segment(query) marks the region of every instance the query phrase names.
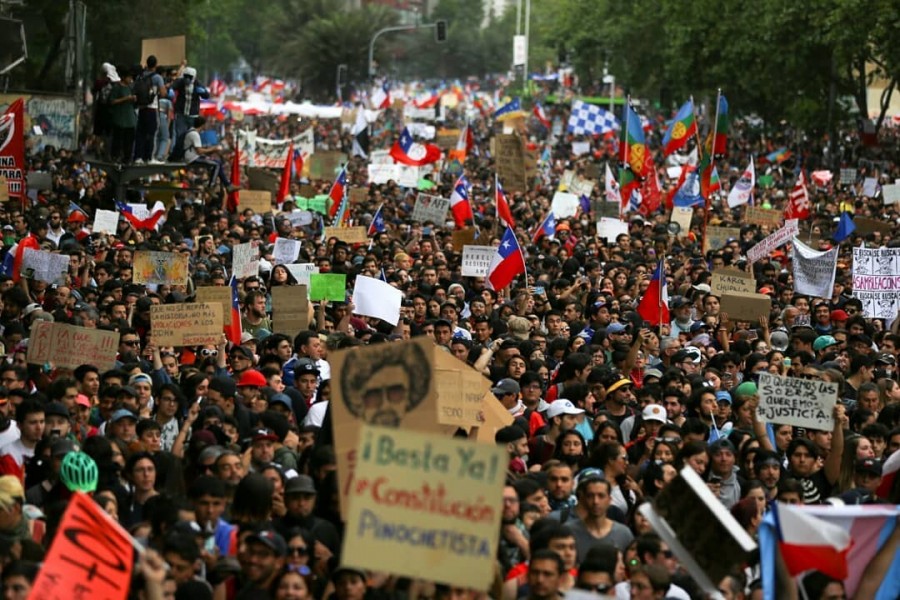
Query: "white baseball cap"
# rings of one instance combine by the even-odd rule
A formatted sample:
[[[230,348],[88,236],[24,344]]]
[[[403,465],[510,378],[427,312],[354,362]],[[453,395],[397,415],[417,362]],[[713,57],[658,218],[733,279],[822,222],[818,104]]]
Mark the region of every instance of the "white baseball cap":
[[[569,399],[559,399],[549,404],[547,411],[547,417],[552,418],[564,414],[573,415],[584,414],[584,410],[576,407]]]

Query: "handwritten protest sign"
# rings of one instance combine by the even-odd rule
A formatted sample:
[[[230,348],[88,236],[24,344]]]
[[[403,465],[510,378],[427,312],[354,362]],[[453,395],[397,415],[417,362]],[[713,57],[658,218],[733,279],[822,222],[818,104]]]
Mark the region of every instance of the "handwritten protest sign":
[[[900,184],[887,184],[882,187],[882,194],[884,205],[891,205],[900,202]]]
[[[504,189],[511,192],[526,192],[526,182],[524,152],[522,142],[516,134],[500,134],[492,138],[493,154],[496,161],[497,174]]]
[[[730,239],[740,239],[740,229],[735,227],[730,227],[708,226],[704,238],[704,251],[715,250],[723,248]]]
[[[447,212],[450,206],[450,200],[443,197],[420,193],[417,196],[411,217],[413,221],[422,222],[431,221],[438,224],[443,224],[446,218]]]
[[[142,46],[141,50],[142,64],[146,64],[146,58],[152,55],[157,58],[157,64],[161,66],[178,66],[186,57],[186,35],[175,36],[159,38],[148,38],[142,39]]]
[[[91,232],[98,233],[116,234],[119,220],[119,215],[117,211],[113,211],[101,209],[97,209]]]
[[[309,298],[312,300],[325,300],[342,302],[346,300],[346,274],[324,273],[311,273],[310,278]]]
[[[149,251],[138,251],[134,253],[133,266],[133,278],[134,283],[165,285],[186,285],[188,280],[188,258],[187,254],[169,252]]]
[[[873,198],[877,197],[879,190],[879,186],[877,178],[873,177],[867,177],[864,179],[863,186],[862,195],[869,198]]]
[[[733,320],[756,322],[762,316],[768,317],[771,310],[771,299],[768,295],[752,293],[732,292],[726,292],[722,294],[720,301],[720,310],[728,315]]]
[[[775,210],[762,208],[748,205],[746,208],[745,219],[748,223],[774,228],[778,228],[781,224],[783,216],[782,212]]]
[[[342,559],[346,565],[409,577],[420,577],[425,573],[430,581],[486,591],[492,582],[502,509],[502,491],[508,458],[499,446],[451,438],[436,438],[425,433],[367,425],[361,428],[356,454],[358,467],[354,484],[349,490],[348,526],[345,531]]]
[[[879,219],[864,217],[855,217],[853,220],[857,230],[853,233],[857,235],[864,236],[876,232],[880,233],[883,235],[889,234],[893,227],[892,223]]]
[[[435,368],[438,411],[438,419],[441,424],[467,428],[481,425],[484,420],[483,407],[485,395],[490,393],[491,385],[490,381],[473,368],[446,352],[438,351],[435,355]]]
[[[755,293],[756,287],[753,275],[738,269],[724,268],[712,272],[710,280],[711,293],[717,296],[721,296],[724,292],[732,292]]]
[[[796,238],[793,240],[791,253],[794,279],[794,291],[799,294],[805,294],[813,297],[828,298],[832,295],[839,249],[837,246],[827,251],[818,251],[811,248]]]
[[[352,301],[355,307],[355,314],[382,319],[392,325],[396,326],[399,320],[402,300],[404,295],[402,291],[379,279],[360,275],[356,277],[353,292]]]
[[[857,175],[857,170],[853,168],[840,168],[840,185],[852,185],[855,183]]]
[[[368,243],[367,229],[362,226],[357,226],[353,227],[325,227],[325,235],[326,239],[333,237],[349,244],[364,243]]]
[[[50,252],[25,248],[24,250],[21,271],[22,275],[27,278],[52,284],[64,282],[69,265],[69,256],[64,254],[55,254]]]
[[[286,264],[285,266],[298,284],[308,286],[310,282],[310,274],[319,272],[319,267],[311,263],[302,263],[298,264]]]
[[[195,302],[200,303],[217,304],[222,306],[223,314],[223,325],[231,325],[232,288],[228,285],[224,286],[197,286],[195,296]]]
[[[118,350],[119,336],[117,332],[94,329],[37,320],[33,325],[27,353],[27,362],[34,364],[50,363],[57,367],[73,369],[84,364],[92,364],[103,370],[114,367]]]
[[[368,178],[368,182],[381,185],[393,180],[396,181],[399,179],[399,166],[392,164],[370,164],[367,166]]]
[[[299,256],[300,248],[301,244],[299,240],[283,238],[276,238],[273,250],[273,260],[276,265],[290,263],[294,262]]]
[[[271,288],[273,325],[274,333],[281,333],[289,336],[293,339],[300,331],[309,329],[310,323],[310,314],[307,288],[304,284],[299,286],[276,286]]]
[[[838,383],[779,376],[762,371],[759,378],[759,402],[757,408],[757,418],[763,422],[790,425],[809,429],[830,431],[834,428],[833,410],[838,398]]]
[[[491,262],[497,250],[492,246],[483,246],[465,245],[463,249],[461,267],[463,276],[482,277],[486,277]]]
[[[900,309],[900,248],[863,249],[854,247],[853,252],[853,296],[862,302],[864,316],[868,318],[877,318],[894,319]]]
[[[152,305],[151,310],[151,328],[154,344],[161,346],[192,346],[208,344],[217,344],[222,340],[224,320],[223,307],[220,303],[189,303],[185,304],[174,304]]]
[[[260,261],[259,241],[255,240],[249,242],[233,246],[233,258],[232,267],[234,276],[238,279],[255,276],[258,274]]]
[[[346,520],[348,511],[347,494],[355,485],[356,450],[361,426],[366,423],[402,428],[409,431],[432,433],[455,431],[455,427],[449,430],[438,423],[434,371],[432,358],[435,348],[433,341],[420,337],[409,341],[358,348],[329,353],[329,362],[332,368],[332,396],[330,407],[333,413],[332,421],[341,500],[340,504],[342,517]]]
[[[265,190],[240,190],[239,210],[243,211],[250,208],[256,214],[262,215],[272,212],[272,192]]]
[[[551,204],[551,209],[556,219],[563,219],[575,216],[580,206],[579,197],[573,193],[556,191],[554,194]]]
[[[349,188],[349,199],[352,204],[361,204],[366,202],[368,198],[369,192],[368,188]]]
[[[52,543],[35,580],[29,597],[46,599],[83,598],[125,598],[129,596],[134,560],[134,550],[127,532],[103,511],[99,504],[85,494],[76,491],[69,501]]]
[[[784,227],[774,232],[752,247],[747,252],[747,259],[751,264],[767,256],[772,251],[786,243],[799,234],[799,230],[798,219],[787,219],[785,223]]]

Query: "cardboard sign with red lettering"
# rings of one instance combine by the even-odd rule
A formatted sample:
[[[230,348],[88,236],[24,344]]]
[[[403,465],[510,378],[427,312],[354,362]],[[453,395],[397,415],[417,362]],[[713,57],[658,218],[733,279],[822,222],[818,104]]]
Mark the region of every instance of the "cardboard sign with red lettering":
[[[124,599],[129,596],[134,559],[134,550],[128,533],[116,522],[108,516],[98,504],[85,494],[76,492],[70,500],[49,550],[34,581],[29,598],[50,600],[89,599]]]
[[[112,331],[107,331],[44,321],[36,321],[32,326],[31,336],[28,347],[27,362],[33,364],[42,364],[49,363],[56,367],[74,369],[85,364],[94,365],[102,371],[114,367],[118,350],[119,334]]]
[[[224,321],[223,308],[222,303],[186,303],[178,304],[152,305],[151,310],[151,330],[154,344],[161,346],[191,346],[209,344],[218,344],[222,337]]]

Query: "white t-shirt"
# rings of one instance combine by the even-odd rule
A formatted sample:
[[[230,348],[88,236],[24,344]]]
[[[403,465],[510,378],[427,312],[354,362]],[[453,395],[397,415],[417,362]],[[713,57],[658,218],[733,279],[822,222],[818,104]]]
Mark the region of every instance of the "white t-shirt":
[[[683,588],[671,583],[665,595],[665,599],[691,600],[690,596]],[[616,584],[614,588],[615,592],[615,596],[617,600],[629,600],[631,597],[629,580]]]
[[[322,402],[317,402],[310,407],[307,414],[304,419],[303,424],[305,426],[310,426],[321,427],[328,407],[329,401],[324,401]]]
[[[0,448],[0,456],[11,455],[19,466],[23,466],[26,460],[32,458],[34,455],[34,448],[28,448],[22,444],[21,439],[14,440],[15,441]]]
[[[201,155],[195,150],[202,147],[202,143],[199,132],[195,129],[191,128],[187,133],[183,142],[184,146],[184,157],[186,162],[193,162]]]
[[[10,420],[10,425],[6,430],[0,433],[0,449],[20,439],[20,431],[15,420]]]

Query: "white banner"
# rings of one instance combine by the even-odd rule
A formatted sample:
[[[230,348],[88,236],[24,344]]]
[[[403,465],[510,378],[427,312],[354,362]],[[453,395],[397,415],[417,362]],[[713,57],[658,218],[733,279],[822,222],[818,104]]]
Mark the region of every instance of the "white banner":
[[[833,409],[838,399],[838,384],[821,381],[779,376],[764,372],[759,376],[759,402],[757,408],[757,417],[761,422],[789,425],[817,430],[832,431],[834,426]]]
[[[492,246],[486,246],[464,245],[463,249],[461,267],[463,276],[481,277],[486,277],[488,273],[490,264],[496,252],[496,248]]]
[[[291,139],[276,140],[258,137],[256,131],[237,131],[237,138],[240,151],[240,164],[250,166],[283,169],[291,142],[293,141],[295,149],[299,151],[305,163],[314,150],[313,132],[311,128],[307,130]]]
[[[794,282],[794,291],[799,294],[828,299],[832,294],[839,248],[837,246],[827,251],[817,251],[803,243],[795,237],[792,242],[792,258]]]
[[[853,248],[853,296],[862,302],[864,317],[871,318],[895,319],[900,309],[900,248],[885,248],[875,249]]]
[[[751,248],[747,252],[747,257],[751,264],[768,255],[772,251],[794,238],[799,234],[799,223],[797,219],[789,219],[785,221],[785,226],[771,234]]]

